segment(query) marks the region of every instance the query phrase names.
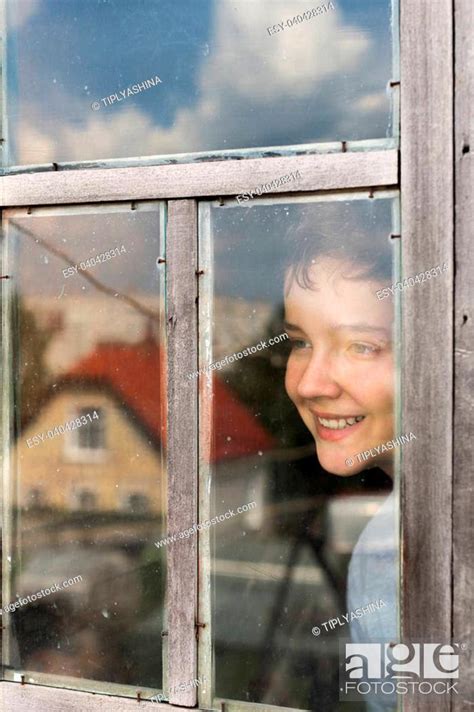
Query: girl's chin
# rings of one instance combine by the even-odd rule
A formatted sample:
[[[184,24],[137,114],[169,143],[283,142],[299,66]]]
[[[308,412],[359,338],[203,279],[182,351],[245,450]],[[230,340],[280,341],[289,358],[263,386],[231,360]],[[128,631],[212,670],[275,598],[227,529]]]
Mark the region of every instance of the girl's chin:
[[[320,465],[330,474],[343,477],[348,477],[356,475],[363,471],[375,468],[379,468],[386,472],[389,476],[391,471],[390,462],[380,461],[375,458],[371,461],[359,462],[357,459],[350,456],[345,460],[343,459],[325,456],[323,453],[319,453],[316,447],[316,451]]]
[[[370,465],[366,462],[361,462],[349,455],[345,458],[343,454],[342,457],[339,453],[336,457],[332,454],[325,453],[324,448],[316,446],[316,452],[320,464],[328,473],[343,477],[348,477],[353,476],[374,465]]]
[[[350,477],[356,475],[364,469],[364,467],[360,465],[356,467],[357,466],[349,467],[346,465],[337,465],[333,463],[325,463],[324,461],[320,461],[320,463],[325,470],[329,473],[337,476],[346,477]]]

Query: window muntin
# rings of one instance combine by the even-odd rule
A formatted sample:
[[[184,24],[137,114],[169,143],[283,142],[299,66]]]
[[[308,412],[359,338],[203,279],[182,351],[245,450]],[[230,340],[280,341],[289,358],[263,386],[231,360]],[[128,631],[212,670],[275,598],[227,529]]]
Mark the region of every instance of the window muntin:
[[[325,629],[323,623],[374,602],[376,589],[359,578],[367,560],[373,568],[379,554],[371,549],[374,539],[383,544],[381,556],[389,562],[385,567],[388,600],[352,624],[359,641],[369,642],[379,633],[391,640],[397,633],[398,548],[396,542],[396,487],[382,470],[365,470],[352,477],[338,477],[322,468],[314,453],[314,442],[284,390],[289,346],[282,343],[202,374],[205,385],[201,405],[204,412],[213,411],[212,424],[202,425],[202,446],[210,440],[210,454],[201,474],[202,488],[211,480],[210,517],[254,500],[261,515],[249,521],[247,513],[215,526],[210,537],[212,577],[211,603],[214,677],[214,707],[223,699],[237,709],[238,701],[305,709],[336,709],[338,702],[339,639],[350,637],[349,625]],[[375,199],[361,195],[254,201],[238,207],[234,202],[206,204],[201,210],[203,268],[211,269],[209,283],[201,282],[201,369],[283,332],[281,264],[293,231],[310,216],[322,238],[332,237],[350,258],[351,235],[364,242],[368,254],[386,244],[384,287],[396,280],[398,265],[396,242],[390,240],[390,233],[397,232],[396,203],[389,194],[375,193]],[[344,586],[351,555],[362,531],[378,510],[376,537],[371,525],[353,557],[347,595]],[[396,372],[391,369],[392,395],[396,403]],[[323,631],[318,636],[311,633],[316,625]],[[212,323],[212,348],[207,344]]]
[[[7,42],[6,65],[8,122],[6,165],[17,165],[224,150],[291,146],[319,142],[376,139],[392,135],[391,107],[392,51],[392,1],[369,0],[355,5],[351,0],[334,0],[331,8],[270,36],[268,28],[303,16],[309,7],[305,0],[248,2],[244,0],[182,0],[178,3],[153,0],[111,0],[106,3],[90,0],[75,3],[58,0],[7,0]],[[313,7],[330,7],[325,0]]]
[[[4,555],[11,564],[3,584],[3,602],[14,602],[19,595],[27,602],[4,616],[6,679],[14,679],[20,669],[28,681],[96,691],[123,689],[125,694],[136,696],[136,684],[153,694],[162,687],[162,669],[166,559],[152,544],[166,531],[165,405],[165,342],[163,328],[164,271],[156,263],[164,248],[164,204],[138,203],[107,206],[10,211],[5,220],[3,267],[11,273],[13,289],[2,294],[3,319],[15,327],[3,339],[3,359],[12,366],[3,372],[4,397],[11,398],[7,479],[5,542],[13,542]],[[124,511],[123,498],[138,481],[149,505],[148,512]],[[31,603],[26,596],[80,574],[83,582]],[[44,507],[31,507],[31,487],[41,490]],[[67,441],[70,435],[80,457],[71,457]],[[105,443],[107,458],[95,458]]]

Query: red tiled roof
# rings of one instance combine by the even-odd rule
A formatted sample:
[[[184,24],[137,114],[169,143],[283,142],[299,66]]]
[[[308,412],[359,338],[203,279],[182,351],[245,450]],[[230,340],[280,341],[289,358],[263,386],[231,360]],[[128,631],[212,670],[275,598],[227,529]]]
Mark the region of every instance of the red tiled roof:
[[[166,423],[161,423],[160,403],[166,403],[162,389],[164,374],[164,353],[157,343],[149,338],[140,343],[131,345],[122,343],[99,344],[93,352],[84,358],[70,372],[66,376],[105,381],[137,415],[158,440],[166,445]],[[275,447],[276,443],[272,436],[259,424],[246,406],[239,401],[237,395],[217,377],[213,374],[214,435],[211,450],[211,462],[255,455],[260,451],[264,452]]]

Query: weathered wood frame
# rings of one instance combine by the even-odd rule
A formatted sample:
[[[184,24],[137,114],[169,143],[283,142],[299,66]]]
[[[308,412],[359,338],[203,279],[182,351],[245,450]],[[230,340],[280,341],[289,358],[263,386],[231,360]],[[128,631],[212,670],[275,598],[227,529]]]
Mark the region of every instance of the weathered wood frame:
[[[181,375],[198,369],[197,332],[198,307],[197,300],[197,202],[188,196],[219,196],[229,198],[288,173],[299,171],[301,177],[274,191],[274,195],[294,195],[318,192],[396,187],[398,178],[398,151],[391,150],[363,153],[340,153],[257,159],[185,166],[147,166],[143,168],[101,169],[7,176],[0,178],[1,195],[4,207],[81,204],[169,198],[166,246],[167,335],[169,354],[168,389],[169,393],[168,442],[167,456],[169,477],[168,500],[170,532],[182,531],[201,519],[197,517],[198,475],[197,450],[197,381],[193,385]],[[169,607],[168,654],[168,687],[197,676],[198,636],[202,656],[204,644],[209,643],[209,630],[201,629],[197,611],[198,567],[196,537],[192,537],[167,548],[168,566],[168,598],[174,605]],[[71,709],[81,709],[81,694],[57,687],[53,688],[25,685],[14,691],[15,711],[30,708],[36,698],[41,705],[47,689],[56,702],[64,698]],[[196,690],[173,693],[167,710],[176,705],[189,707],[196,705]],[[117,703],[130,702],[114,696],[114,685],[101,698],[101,709],[117,709]],[[11,690],[11,681],[0,684],[6,690]],[[207,697],[211,691],[202,687],[199,692]],[[9,709],[9,699],[5,699],[5,710]]]
[[[295,171],[299,170],[301,178],[275,188],[272,193],[281,194],[286,192],[349,189],[391,186],[397,182],[398,152],[393,150],[345,153],[342,146],[339,153],[253,159],[190,164],[68,171],[44,172],[7,176],[0,179],[0,207],[73,204],[118,201],[192,198],[237,195]]]
[[[473,294],[472,266],[469,261],[473,174],[469,145],[472,117],[472,3],[462,0],[438,0],[432,3],[401,0],[401,128],[402,260],[405,277],[445,262],[450,267],[446,278],[421,290],[408,290],[403,296],[402,419],[404,430],[422,434],[423,443],[402,453],[403,472],[401,510],[402,518],[402,640],[459,644],[460,662],[459,694],[431,699],[407,698],[403,710],[463,710],[473,703],[473,621],[472,574],[474,566],[472,465],[473,445],[469,435],[473,385],[472,318],[469,301]],[[431,426],[428,434],[425,427],[426,420]]]
[[[402,301],[404,337],[401,368],[403,375],[403,430],[417,434],[417,446],[403,452],[402,525],[403,562],[402,617],[404,639],[470,643],[471,647],[461,660],[462,696],[436,700],[436,710],[465,710],[472,699],[473,672],[472,635],[473,618],[472,575],[474,567],[472,486],[468,466],[472,463],[473,443],[468,434],[474,376],[471,309],[473,288],[469,260],[473,174],[470,148],[472,75],[466,80],[460,68],[472,66],[472,3],[468,0],[454,0],[455,15],[450,1],[401,0],[401,65],[402,148],[401,165],[403,271],[407,277],[446,261],[450,267],[447,277],[405,292]],[[298,169],[303,177],[274,193],[290,193],[397,186],[399,165],[396,150],[253,159],[184,165],[63,171],[0,177],[1,206],[58,204],[172,198],[168,234],[181,236],[169,256],[169,339],[175,339],[176,357],[184,368],[197,369],[196,330],[197,306],[185,305],[186,323],[172,321],[177,307],[180,265],[194,264],[195,255],[186,242],[196,231],[196,202],[179,198],[231,196]],[[0,684],[4,711],[54,709],[130,710],[135,700],[4,682]],[[186,431],[178,428],[170,439],[169,464],[190,467],[184,485],[171,475],[169,501],[174,505],[187,492],[186,515],[196,511],[196,459]],[[176,617],[176,634],[169,639],[169,671],[180,669],[181,680],[195,677],[196,643],[189,610],[185,613],[186,627]],[[433,701],[407,700],[405,710],[433,709]],[[180,590],[173,576],[189,576],[177,559],[175,571],[170,570],[170,590]],[[191,537],[184,559],[194,573],[197,564]],[[177,693],[168,709],[195,704],[191,698]],[[196,578],[185,596],[195,616]],[[185,640],[190,645],[184,669],[178,665]],[[459,73],[453,87],[454,50]],[[430,423],[429,442],[424,441],[426,417]],[[457,121],[453,147],[453,97]],[[186,519],[177,517],[173,524],[180,527]],[[175,397],[182,401],[183,395],[178,386]],[[186,285],[194,295],[196,283]]]
[[[402,303],[403,337],[402,354],[402,432],[414,432],[418,446],[402,451],[403,476],[401,485],[402,565],[402,641],[451,643],[452,551],[452,435],[453,403],[452,339],[453,319],[453,246],[454,232],[453,189],[453,128],[452,15],[451,0],[438,0],[432,3],[406,0],[401,4],[401,126],[402,264],[403,276],[408,277],[445,263],[450,267],[445,276],[404,292]],[[425,701],[409,698],[406,702],[407,710],[427,709]],[[450,699],[441,695],[435,704],[440,711],[450,709]],[[430,425],[428,443],[425,425],[427,421]],[[414,67],[424,67],[424,71],[413,72]]]
[[[455,209],[455,236],[454,353],[453,485],[453,613],[452,632],[453,640],[463,646],[460,686],[460,693],[453,701],[452,712],[472,709],[474,694],[474,490],[473,484],[474,442],[472,436],[472,424],[474,412],[474,326],[473,322],[474,284],[472,257],[472,233],[474,222],[474,165],[472,149],[474,118],[474,52],[473,48],[474,6],[471,0],[454,0],[455,43],[454,102],[455,110],[454,151]]]
[[[168,387],[167,391],[168,411],[167,467],[168,477],[168,513],[169,531],[176,533],[192,527],[198,520],[197,498],[198,494],[198,416],[197,395],[198,379],[188,380],[185,375],[195,371],[198,357],[197,314],[197,203],[192,200],[171,200],[168,205],[168,223],[166,243],[167,278],[166,283],[166,318],[168,353]],[[167,554],[168,570],[167,600],[168,604],[168,653],[169,657],[168,684],[174,689],[183,682],[197,677],[197,642],[196,637],[197,609],[197,534],[168,546]],[[188,691],[171,693],[170,703],[191,707],[196,705],[196,687]]]

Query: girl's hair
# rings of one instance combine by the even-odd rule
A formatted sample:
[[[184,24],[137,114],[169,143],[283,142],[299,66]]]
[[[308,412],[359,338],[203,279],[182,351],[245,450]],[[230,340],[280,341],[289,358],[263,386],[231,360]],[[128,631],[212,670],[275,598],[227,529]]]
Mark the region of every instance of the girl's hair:
[[[341,235],[341,224],[336,224],[329,234],[319,230],[315,216],[307,215],[296,229],[287,235],[283,274],[287,287],[295,280],[300,287],[311,290],[315,285],[310,276],[310,268],[322,258],[331,258],[346,264],[348,271],[344,270],[344,277],[348,279],[377,281],[382,283],[390,282],[392,275],[392,247],[389,235],[366,231],[359,228],[351,229]],[[325,231],[328,223],[324,221]]]

